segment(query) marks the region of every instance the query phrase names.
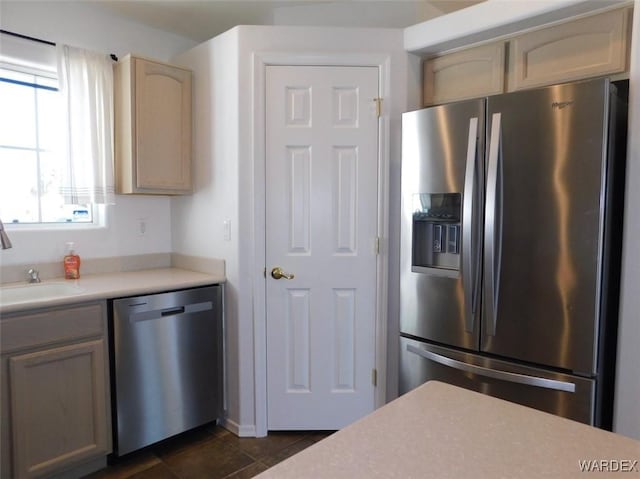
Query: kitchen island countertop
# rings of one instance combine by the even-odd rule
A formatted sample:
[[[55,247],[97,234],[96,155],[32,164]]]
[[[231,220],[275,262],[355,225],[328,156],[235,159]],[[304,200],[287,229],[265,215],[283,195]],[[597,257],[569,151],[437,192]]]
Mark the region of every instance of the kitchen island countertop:
[[[640,477],[640,442],[629,438],[509,402],[435,381],[430,381],[379,409],[371,414],[257,476],[261,479],[312,478],[404,478],[515,478]]]

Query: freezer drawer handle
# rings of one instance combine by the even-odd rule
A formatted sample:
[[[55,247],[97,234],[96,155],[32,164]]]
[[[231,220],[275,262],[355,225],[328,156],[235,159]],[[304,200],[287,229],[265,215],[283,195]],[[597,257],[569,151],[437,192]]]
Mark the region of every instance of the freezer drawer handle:
[[[411,352],[425,358],[445,366],[471,373],[504,381],[549,389],[574,393],[576,387],[574,383],[567,382],[520,374],[491,369],[466,363],[434,353],[411,345],[407,345],[407,351]]]

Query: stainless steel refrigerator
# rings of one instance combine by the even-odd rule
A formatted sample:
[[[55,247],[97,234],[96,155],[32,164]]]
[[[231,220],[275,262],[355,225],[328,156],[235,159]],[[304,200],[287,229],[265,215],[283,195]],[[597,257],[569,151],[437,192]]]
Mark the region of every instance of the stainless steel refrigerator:
[[[626,121],[626,84],[597,79],[443,105],[403,114],[402,123],[402,212],[401,229],[400,392],[405,392],[430,379],[437,379],[607,429],[611,426],[622,222]]]

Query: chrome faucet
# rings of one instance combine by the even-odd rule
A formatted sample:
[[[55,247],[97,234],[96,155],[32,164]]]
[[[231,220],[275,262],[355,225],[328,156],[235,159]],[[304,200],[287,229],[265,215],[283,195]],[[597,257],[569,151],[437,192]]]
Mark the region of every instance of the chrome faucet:
[[[2,250],[12,248],[12,244],[8,236],[5,231],[4,226],[1,220],[0,221],[0,241]]]
[[[29,276],[29,278],[28,282],[31,283],[39,283],[42,281],[41,280],[39,276],[39,271],[35,269],[31,268],[27,273]]]

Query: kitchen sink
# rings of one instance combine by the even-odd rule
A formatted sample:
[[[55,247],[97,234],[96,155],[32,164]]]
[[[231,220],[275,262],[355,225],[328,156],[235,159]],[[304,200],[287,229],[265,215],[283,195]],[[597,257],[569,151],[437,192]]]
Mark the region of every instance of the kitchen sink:
[[[43,282],[45,283],[28,284],[9,286],[4,286],[0,287],[0,305],[4,305],[34,301],[57,298],[63,296],[70,296],[82,293],[84,290],[75,284],[62,282]]]

